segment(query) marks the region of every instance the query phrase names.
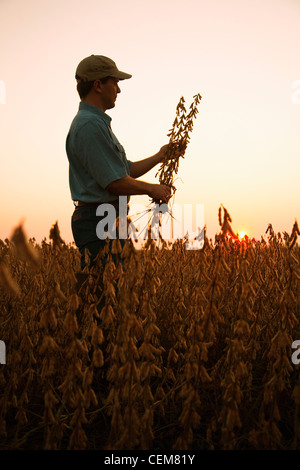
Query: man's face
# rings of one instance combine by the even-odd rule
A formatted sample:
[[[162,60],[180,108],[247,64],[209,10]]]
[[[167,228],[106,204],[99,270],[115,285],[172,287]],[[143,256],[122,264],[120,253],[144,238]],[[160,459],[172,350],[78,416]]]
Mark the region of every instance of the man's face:
[[[121,91],[118,84],[119,80],[119,79],[111,77],[112,78],[109,78],[105,84],[101,84],[101,99],[105,110],[113,108],[115,106],[115,102],[117,97],[117,94],[121,92]]]

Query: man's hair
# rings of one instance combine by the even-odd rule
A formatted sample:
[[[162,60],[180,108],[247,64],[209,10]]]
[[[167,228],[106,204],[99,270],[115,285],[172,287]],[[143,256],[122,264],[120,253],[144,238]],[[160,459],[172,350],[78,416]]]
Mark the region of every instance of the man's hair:
[[[77,90],[80,97],[82,99],[86,97],[92,88],[94,83],[97,80],[92,80],[94,81],[88,81],[82,82],[84,81],[78,81],[77,86]],[[109,76],[104,78],[98,79],[102,82],[101,83],[105,84],[111,77]]]

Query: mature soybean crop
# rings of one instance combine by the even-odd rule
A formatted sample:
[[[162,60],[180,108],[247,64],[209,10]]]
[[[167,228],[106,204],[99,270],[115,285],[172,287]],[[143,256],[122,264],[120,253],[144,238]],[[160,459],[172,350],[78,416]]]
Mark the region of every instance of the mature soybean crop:
[[[184,240],[178,240],[172,245],[159,245],[149,239],[143,249],[137,250],[129,239],[122,250],[116,239],[104,268],[100,258],[97,266],[85,269],[85,279],[79,284],[76,275],[80,269],[79,254],[72,244],[67,244],[61,239],[57,223],[52,227],[49,238],[38,245],[34,239],[26,240],[22,227],[17,228],[12,239],[0,241],[0,340],[6,344],[6,364],[0,365],[0,449],[284,449],[300,449],[300,378],[298,361],[292,361],[292,343],[300,338],[300,250],[297,240],[299,229],[296,221],[291,233],[276,234],[269,225],[266,238],[238,240],[230,236],[230,215],[224,210],[223,218],[219,213],[221,229],[213,241],[206,238],[203,249],[194,251],[184,250]],[[112,256],[119,253],[123,262],[113,261]]]

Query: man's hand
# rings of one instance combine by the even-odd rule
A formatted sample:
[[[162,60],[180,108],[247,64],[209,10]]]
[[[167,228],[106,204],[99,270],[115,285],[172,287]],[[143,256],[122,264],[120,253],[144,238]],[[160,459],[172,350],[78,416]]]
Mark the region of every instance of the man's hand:
[[[165,144],[167,145],[162,146],[157,154],[157,161],[158,163],[162,162],[165,158],[167,151],[169,147],[169,144]]]
[[[161,184],[153,184],[150,189],[149,196],[152,197],[153,201],[157,203],[168,203],[169,200],[171,196],[171,189],[169,186]]]

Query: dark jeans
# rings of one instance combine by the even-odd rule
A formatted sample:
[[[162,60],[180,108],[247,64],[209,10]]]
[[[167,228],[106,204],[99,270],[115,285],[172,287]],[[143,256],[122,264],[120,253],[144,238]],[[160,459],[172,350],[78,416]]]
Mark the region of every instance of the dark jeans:
[[[96,231],[96,228],[99,221],[106,217],[106,213],[102,216],[97,216],[96,213],[97,206],[77,206],[74,211],[71,221],[72,232],[75,243],[81,254],[81,269],[83,270],[86,264],[85,259],[85,249],[87,248],[90,253],[90,266],[95,265],[95,259],[98,254],[106,245],[106,240],[98,238]],[[120,239],[121,244],[123,247],[126,240]],[[113,240],[109,240],[110,248]],[[116,217],[118,217],[118,211],[116,208]],[[105,262],[104,258],[103,262]]]

